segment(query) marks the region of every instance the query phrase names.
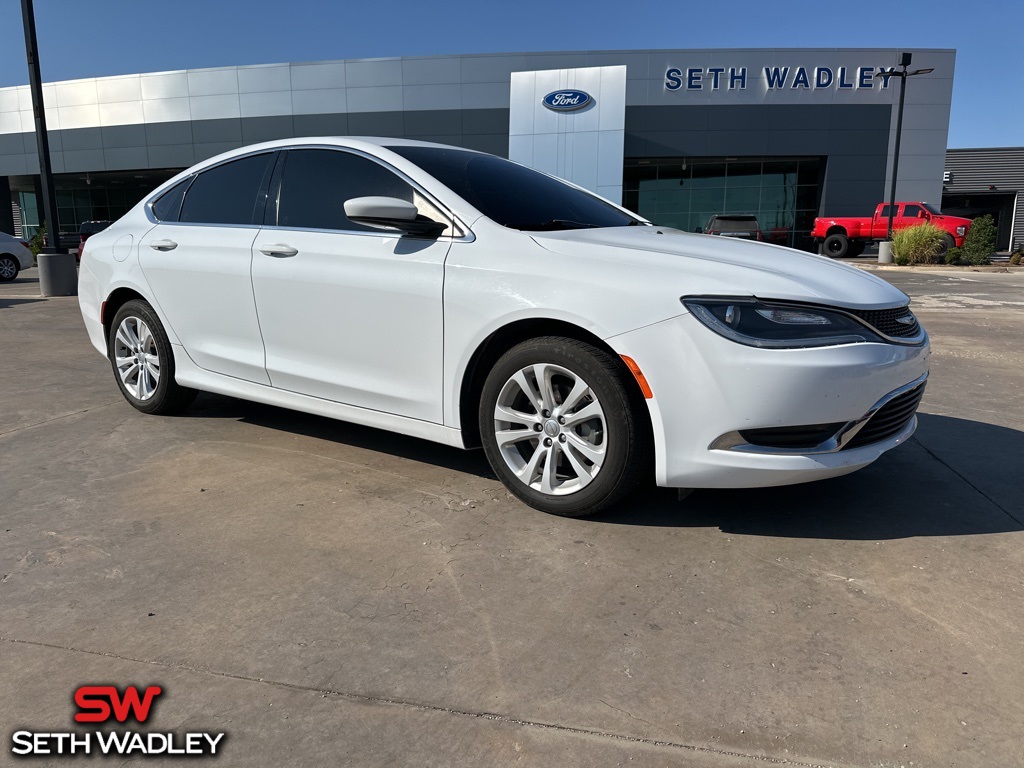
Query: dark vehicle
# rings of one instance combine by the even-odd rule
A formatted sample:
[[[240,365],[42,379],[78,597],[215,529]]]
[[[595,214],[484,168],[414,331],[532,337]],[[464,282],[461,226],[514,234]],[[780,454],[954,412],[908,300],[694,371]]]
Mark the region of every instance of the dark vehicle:
[[[78,254],[75,259],[80,260],[83,247],[87,239],[94,234],[104,230],[114,222],[107,220],[95,220],[83,222],[80,227],[79,231]]]
[[[705,234],[742,238],[761,241],[763,236],[755,216],[747,214],[716,214],[711,217],[704,229]]]

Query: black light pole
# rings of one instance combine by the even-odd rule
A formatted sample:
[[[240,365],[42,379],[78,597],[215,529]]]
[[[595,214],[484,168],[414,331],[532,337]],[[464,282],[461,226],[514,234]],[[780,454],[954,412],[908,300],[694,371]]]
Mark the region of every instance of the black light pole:
[[[40,73],[33,6],[32,0],[22,0],[22,7],[28,65],[40,170],[44,217],[49,245],[45,246],[38,257],[40,291],[43,296],[71,296],[77,294],[77,271],[74,258],[60,243],[55,192],[52,175],[41,78]]]
[[[895,209],[897,178],[900,153],[902,126],[905,99],[906,81],[908,77],[930,73],[935,68],[928,68],[908,72],[907,69],[912,60],[912,52],[901,52],[898,65],[903,69],[898,72],[894,70],[887,76],[900,78],[900,89],[892,173],[888,211],[887,242],[891,242],[893,234],[893,220]],[[883,250],[880,250],[879,260],[883,260]],[[891,260],[891,252],[886,254]],[[885,251],[891,249],[890,245]]]

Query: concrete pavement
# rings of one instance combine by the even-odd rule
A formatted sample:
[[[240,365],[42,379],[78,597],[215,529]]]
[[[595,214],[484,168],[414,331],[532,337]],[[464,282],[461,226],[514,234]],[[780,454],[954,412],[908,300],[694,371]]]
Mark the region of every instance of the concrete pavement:
[[[209,394],[181,418],[145,417],[121,400],[108,364],[88,345],[74,299],[37,300],[32,271],[0,289],[0,587],[0,717],[7,726],[1,761],[11,761],[9,731],[70,729],[73,689],[86,682],[161,684],[166,691],[150,722],[154,729],[228,731],[223,765],[483,766],[526,765],[754,766],[765,763],[842,766],[1006,766],[1024,764],[1024,552],[1024,495],[1019,477],[1024,448],[1022,274],[986,275],[982,285],[918,281],[919,273],[879,273],[922,300],[919,314],[934,339],[934,367],[917,437],[859,474],[811,485],[755,491],[697,492],[680,505],[672,491],[648,489],[594,521],[546,517],[513,501],[489,472],[483,455]],[[967,290],[997,304],[964,301]]]

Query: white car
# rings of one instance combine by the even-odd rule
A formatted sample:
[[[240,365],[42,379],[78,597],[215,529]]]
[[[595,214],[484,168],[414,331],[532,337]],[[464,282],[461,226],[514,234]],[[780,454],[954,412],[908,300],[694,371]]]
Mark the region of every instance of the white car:
[[[0,232],[0,282],[6,282],[13,281],[21,270],[27,269],[33,266],[33,256],[26,242],[6,233]]]
[[[482,446],[494,470],[512,493],[539,510],[565,515],[590,514],[620,499],[650,469],[661,486],[693,489],[774,486],[838,476],[865,466],[912,435],[928,371],[929,343],[901,291],[868,273],[810,253],[657,227],[573,185],[489,154],[399,139],[311,138],[263,143],[220,155],[177,175],[85,246],[78,293],[91,343],[112,363],[115,379],[127,401],[143,413],[168,413],[186,406],[200,389],[399,432],[458,447]]]

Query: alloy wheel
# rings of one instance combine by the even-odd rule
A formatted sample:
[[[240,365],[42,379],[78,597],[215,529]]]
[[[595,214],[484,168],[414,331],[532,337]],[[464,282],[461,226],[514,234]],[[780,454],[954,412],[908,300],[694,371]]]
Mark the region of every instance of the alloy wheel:
[[[138,317],[128,316],[123,319],[117,330],[113,347],[116,367],[122,383],[129,394],[141,401],[149,400],[155,394],[160,378],[160,360],[155,338],[147,323]]]
[[[17,272],[17,268],[13,260],[9,257],[0,258],[0,279],[9,280],[14,278]]]
[[[494,436],[502,458],[518,479],[532,489],[548,495],[565,495],[579,491],[593,481],[603,466],[607,452],[607,426],[604,411],[595,393],[583,379],[568,369],[554,364],[540,363],[522,368],[508,379],[500,391],[494,410]]]

